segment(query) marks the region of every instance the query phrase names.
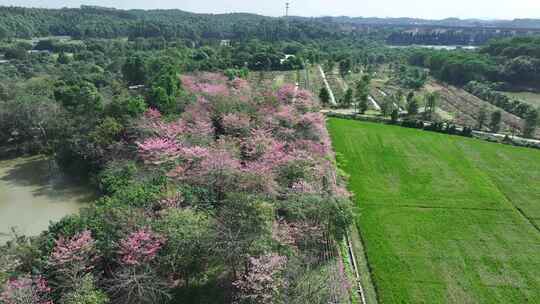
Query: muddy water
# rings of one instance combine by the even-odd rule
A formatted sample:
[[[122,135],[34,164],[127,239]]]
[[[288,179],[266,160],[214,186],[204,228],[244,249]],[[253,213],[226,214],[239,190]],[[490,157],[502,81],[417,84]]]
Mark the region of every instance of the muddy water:
[[[66,215],[77,213],[80,208],[95,198],[91,189],[79,183],[75,182],[60,172],[53,162],[42,156],[32,156],[0,161],[0,243],[4,243],[8,239],[12,226],[20,233],[28,235],[36,235],[47,228],[50,221],[57,221]]]

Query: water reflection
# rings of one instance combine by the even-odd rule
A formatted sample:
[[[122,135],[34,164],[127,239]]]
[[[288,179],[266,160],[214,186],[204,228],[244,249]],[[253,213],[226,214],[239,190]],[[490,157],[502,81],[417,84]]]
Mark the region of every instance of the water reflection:
[[[15,227],[19,232],[30,235],[35,235],[46,229],[51,221],[57,221],[66,215],[76,213],[86,203],[94,199],[94,195],[90,188],[81,183],[61,174],[54,162],[42,156],[25,157],[9,160],[0,161],[0,243],[5,241],[7,237],[5,235],[10,233],[11,227]]]

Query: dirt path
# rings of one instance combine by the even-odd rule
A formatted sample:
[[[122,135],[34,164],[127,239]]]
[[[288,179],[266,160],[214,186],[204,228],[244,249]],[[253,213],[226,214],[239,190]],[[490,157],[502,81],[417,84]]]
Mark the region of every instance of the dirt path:
[[[380,106],[377,102],[373,97],[373,96],[370,95],[369,94],[368,99],[372,104],[374,108],[378,111],[381,111],[381,107]]]
[[[328,91],[330,96],[330,101],[332,105],[337,105],[334,94],[328,82],[325,74],[321,66],[319,65],[318,64],[318,68],[320,72],[323,79],[324,84]]]

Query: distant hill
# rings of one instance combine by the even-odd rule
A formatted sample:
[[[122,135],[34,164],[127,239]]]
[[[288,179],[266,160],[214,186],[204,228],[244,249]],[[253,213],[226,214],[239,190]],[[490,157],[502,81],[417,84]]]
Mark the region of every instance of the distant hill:
[[[312,19],[292,20],[288,21],[283,18],[276,18],[244,13],[224,14],[199,14],[187,12],[180,10],[121,10],[89,6],[83,6],[79,8],[48,9],[11,7],[0,7],[0,39],[14,37],[25,38],[54,35],[69,35],[77,38],[154,37],[193,39],[237,39],[258,38],[266,40],[291,39],[298,40],[331,37],[340,33],[338,25],[326,24],[320,21]]]
[[[325,17],[325,19],[338,23],[346,24],[369,25],[405,26],[417,26],[440,27],[466,27],[479,28],[477,27],[488,28],[527,29],[540,29],[540,19],[525,19],[503,20],[493,20],[471,19],[448,18],[440,20],[435,20],[412,18],[388,18],[366,17],[350,17],[342,16],[340,17]]]
[[[353,17],[295,17],[283,18],[244,13],[218,14],[201,14],[188,12],[176,9],[172,10],[124,10],[92,6],[83,6],[79,8],[47,9],[38,8],[0,7],[0,38],[25,38],[54,35],[69,35],[77,38],[158,37],[198,40],[203,39],[245,39],[256,38],[268,41],[288,39],[299,41],[313,39],[329,39],[336,38],[373,27],[405,29],[416,27],[435,27],[505,29],[528,30],[526,29],[540,30],[540,20],[532,19],[500,20],[459,19],[451,18],[440,20],[428,20],[412,18],[375,18]]]

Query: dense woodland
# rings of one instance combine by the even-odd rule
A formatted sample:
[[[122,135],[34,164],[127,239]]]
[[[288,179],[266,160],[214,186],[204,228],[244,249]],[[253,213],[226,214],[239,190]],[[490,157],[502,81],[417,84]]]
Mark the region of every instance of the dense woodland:
[[[132,19],[175,19],[181,12],[140,12],[144,17],[118,12],[99,12],[94,20],[96,27],[88,31],[92,8],[80,10],[55,11],[4,9],[9,18],[1,20],[16,37],[32,37],[38,35],[73,35],[76,39],[53,37],[37,41],[7,38],[0,43],[0,52],[6,62],[0,63],[0,141],[2,155],[45,154],[53,157],[63,170],[94,185],[101,198],[76,215],[64,218],[38,237],[28,237],[14,233],[14,239],[1,249],[0,278],[3,288],[0,297],[1,303],[176,303],[180,301],[206,303],[305,303],[306,299],[313,303],[342,302],[354,295],[341,258],[340,245],[352,218],[351,205],[341,177],[335,167],[329,139],[317,99],[292,85],[275,88],[262,82],[255,88],[244,78],[260,70],[296,70],[332,57],[329,42],[313,40],[307,43],[289,39],[274,43],[267,32],[253,34],[261,40],[242,40],[223,45],[220,39],[231,36],[222,26],[218,37],[202,29],[191,37],[164,32],[152,35],[142,26],[153,22]],[[363,58],[368,50],[362,46],[356,53]],[[61,27],[65,19],[79,25]],[[50,28],[48,32],[34,32],[38,28]],[[343,41],[338,44],[352,43],[359,45],[360,41]],[[194,19],[203,28],[205,19]],[[178,28],[181,24],[171,24],[169,29]]]
[[[178,10],[152,10],[148,11],[134,10],[128,11],[84,6],[79,9],[61,9],[57,10],[7,7],[0,8],[0,39],[13,37],[26,38],[56,35],[67,35],[76,38],[111,38],[126,37],[137,38],[164,37],[168,39],[187,39],[191,40],[210,39],[243,39],[258,38],[262,40],[275,41],[286,39],[304,40],[328,37],[339,36],[339,29],[337,25],[332,26],[317,20],[307,19],[295,19],[287,20],[280,18],[273,18],[249,14],[234,14],[212,15],[190,13]]]

